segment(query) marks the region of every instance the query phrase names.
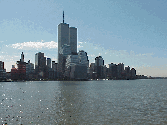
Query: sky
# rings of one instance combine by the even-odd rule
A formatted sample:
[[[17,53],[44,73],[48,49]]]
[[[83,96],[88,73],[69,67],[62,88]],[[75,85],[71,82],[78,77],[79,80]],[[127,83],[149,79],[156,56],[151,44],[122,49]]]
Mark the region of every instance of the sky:
[[[111,63],[124,63],[125,66],[129,66],[136,69],[138,75],[158,76],[167,77],[167,45],[166,41],[167,37],[167,17],[165,13],[167,10],[167,0],[107,0],[103,1],[99,0],[50,0],[0,0],[0,61],[4,61],[6,70],[10,72],[12,65],[16,65],[16,61],[19,61],[21,53],[23,52],[25,56],[25,63],[29,60],[33,63],[35,63],[35,54],[39,52],[43,52],[45,56],[57,62],[58,45],[57,40],[57,28],[58,24],[62,23],[63,19],[62,15],[64,9],[65,23],[69,24],[72,27],[77,27],[78,33],[78,51],[82,50],[86,51],[88,55],[89,63],[94,63],[97,56],[102,56],[106,66]]]

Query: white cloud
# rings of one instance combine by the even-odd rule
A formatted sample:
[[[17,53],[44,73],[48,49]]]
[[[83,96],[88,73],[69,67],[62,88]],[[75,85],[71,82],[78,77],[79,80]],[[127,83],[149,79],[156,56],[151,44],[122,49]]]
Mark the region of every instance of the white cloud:
[[[156,76],[161,77],[166,77],[166,73],[167,67],[166,65],[161,65],[157,66],[143,66],[137,67],[135,68],[137,72],[137,74],[142,75],[148,75],[154,77],[158,77]]]
[[[90,54],[90,55],[87,56],[89,57],[95,57],[95,55],[94,54]]]
[[[52,61],[56,61],[57,63],[57,58],[52,58]]]
[[[83,42],[78,42],[79,44],[83,44]]]
[[[77,48],[82,48],[84,46],[78,45]]]
[[[12,44],[11,47],[17,49],[35,49],[48,48],[49,49],[54,48],[58,48],[58,43],[53,41],[47,42],[42,42],[44,41],[40,42],[33,42],[29,41],[31,42],[27,42]]]
[[[153,51],[152,53],[147,53],[142,54],[140,53],[135,55],[138,56],[150,56],[154,55]]]

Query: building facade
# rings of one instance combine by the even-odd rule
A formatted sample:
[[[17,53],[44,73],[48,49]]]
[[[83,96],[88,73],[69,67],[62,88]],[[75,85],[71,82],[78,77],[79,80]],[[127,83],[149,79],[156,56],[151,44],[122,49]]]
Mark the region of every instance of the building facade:
[[[17,70],[14,66],[12,66],[11,73],[11,79],[14,80],[26,80],[26,62],[24,62],[24,56],[23,52],[22,52],[20,61],[18,61],[16,62],[17,66]]]
[[[100,56],[99,56],[95,58],[95,66],[104,66],[104,61],[102,57]]]
[[[59,69],[58,67],[59,77],[61,77],[62,79],[64,72],[65,58],[63,54],[63,51],[65,51],[65,46],[63,45],[69,45],[69,24],[64,23],[60,23],[58,26],[58,63],[59,67],[58,65]]]
[[[64,23],[64,11],[63,14],[63,23],[60,23],[58,26],[58,74],[60,78],[63,78],[64,76],[65,68],[66,60],[68,55],[76,54],[77,52],[77,28],[73,27],[69,27],[69,24]]]
[[[47,65],[48,69],[51,69],[51,58],[47,58]]]
[[[95,71],[97,75],[96,74],[97,77],[95,78],[100,79],[104,79],[105,78],[104,69],[104,61],[102,57],[100,56],[99,56],[95,58]]]
[[[6,80],[6,69],[4,69],[4,62],[0,61],[0,81]]]
[[[87,54],[84,50],[80,50],[78,53],[79,64],[86,65],[88,69],[89,65],[89,62]]]
[[[33,80],[34,74],[35,73],[34,70],[34,64],[29,62],[31,61],[29,60],[27,64],[26,62],[26,79],[29,80]]]
[[[74,54],[72,53],[77,53],[77,28],[74,27],[70,27],[69,30],[69,41],[71,48],[71,53]]]
[[[35,56],[35,67],[36,79],[43,79],[47,78],[46,69],[47,71],[46,64],[46,57],[44,57],[44,53],[38,52],[40,53],[36,53]]]

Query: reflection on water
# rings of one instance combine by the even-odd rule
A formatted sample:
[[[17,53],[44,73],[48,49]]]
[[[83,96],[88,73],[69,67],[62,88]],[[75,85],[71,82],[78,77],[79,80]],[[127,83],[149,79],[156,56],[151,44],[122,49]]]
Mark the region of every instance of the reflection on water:
[[[69,124],[73,125],[84,124],[137,124],[167,124],[167,84],[166,86],[167,80],[113,80],[109,81],[67,81],[31,82],[13,82],[9,83],[1,82],[0,85],[0,121],[3,124],[7,123],[8,125],[19,124],[41,124],[52,124],[50,125],[59,124]]]

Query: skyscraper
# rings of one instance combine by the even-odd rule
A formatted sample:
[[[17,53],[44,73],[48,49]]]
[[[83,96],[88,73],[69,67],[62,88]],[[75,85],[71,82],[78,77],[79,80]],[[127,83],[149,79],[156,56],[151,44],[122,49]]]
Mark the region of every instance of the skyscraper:
[[[0,61],[0,81],[3,80],[7,79],[6,78],[6,69],[4,69],[4,62]]]
[[[58,26],[58,71],[59,77],[63,77],[65,66],[66,59],[67,55],[71,55],[73,53],[77,53],[77,28],[73,27],[70,27],[69,29],[69,24],[64,23],[64,10],[63,12],[63,23],[60,23]],[[70,52],[69,50],[70,48]]]
[[[100,56],[98,57],[96,57],[95,60],[95,66],[104,66],[104,61],[102,57]]]
[[[79,64],[86,65],[88,69],[89,65],[89,62],[87,54],[84,50],[81,50],[78,52]]]
[[[63,45],[65,44],[69,45],[69,24],[64,23],[60,23],[58,26],[58,55]]]
[[[69,30],[69,41],[71,48],[71,53],[74,54],[72,53],[77,53],[77,28],[74,27],[70,27]]]
[[[95,71],[97,74],[97,78],[104,78],[104,61],[102,57],[100,56],[99,56],[95,58]]]
[[[33,78],[34,74],[34,64],[29,62],[31,61],[29,60],[27,64],[26,62],[26,79],[31,80]]]
[[[47,66],[50,70],[51,68],[51,58],[47,58]]]
[[[40,53],[36,53],[35,56],[35,69],[39,68],[40,67],[45,67],[46,65],[46,57],[44,57],[44,53],[38,52]]]
[[[45,78],[46,76],[46,57],[44,57],[44,53],[38,52],[40,53],[36,53],[35,56],[35,71],[37,75],[37,78]]]
[[[0,61],[0,70],[4,69],[4,62]]]

